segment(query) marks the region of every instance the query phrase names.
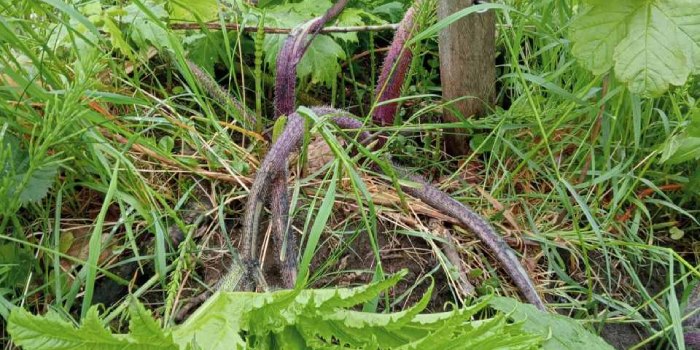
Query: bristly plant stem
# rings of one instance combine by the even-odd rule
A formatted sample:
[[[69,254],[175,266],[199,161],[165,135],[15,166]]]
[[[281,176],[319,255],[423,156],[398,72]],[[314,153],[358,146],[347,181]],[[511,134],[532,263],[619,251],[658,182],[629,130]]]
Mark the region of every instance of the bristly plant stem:
[[[289,207],[287,195],[287,162],[292,149],[298,145],[300,138],[304,133],[304,120],[294,113],[296,85],[296,66],[316,35],[327,21],[340,13],[349,0],[339,0],[323,16],[313,19],[306,25],[297,27],[285,41],[277,59],[277,66],[274,104],[276,117],[287,115],[288,119],[284,130],[265,158],[256,176],[256,180],[251,188],[245,210],[242,246],[242,259],[246,269],[245,289],[253,289],[253,276],[260,276],[258,284],[262,278],[256,253],[258,229],[261,212],[267,198],[271,197],[272,204],[273,240],[277,242],[277,248],[285,247],[285,252],[279,254],[285,258],[281,263],[284,286],[292,288],[296,281],[296,247],[287,227],[287,218]],[[265,188],[270,186],[270,193],[265,193]]]
[[[408,68],[412,58],[412,53],[410,49],[406,47],[406,43],[415,29],[415,16],[416,12],[415,7],[410,7],[396,32],[388,53],[384,61],[375,92],[375,97],[379,103],[391,100],[399,97],[401,88]],[[394,117],[397,109],[397,103],[390,103],[375,107],[372,114],[374,123],[378,125],[384,126],[393,124]]]

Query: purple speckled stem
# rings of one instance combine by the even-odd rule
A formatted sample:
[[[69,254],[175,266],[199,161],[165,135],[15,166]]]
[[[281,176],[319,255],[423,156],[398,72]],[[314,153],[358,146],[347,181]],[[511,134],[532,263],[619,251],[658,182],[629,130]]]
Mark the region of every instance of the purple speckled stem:
[[[241,253],[242,262],[247,271],[243,289],[250,290],[254,289],[255,277],[259,275],[259,260],[256,253],[260,218],[264,205],[270,200],[272,207],[272,223],[277,235],[277,245],[284,241],[288,244],[284,252],[285,256],[282,262],[282,278],[286,288],[292,288],[296,281],[296,254],[297,250],[292,235],[288,233],[287,222],[289,207],[287,196],[287,161],[293,151],[299,147],[304,131],[305,119],[295,112],[289,115],[285,129],[270,149],[256,174],[254,182],[250,189],[245,208],[242,236]],[[349,113],[326,107],[311,108],[319,116],[331,114],[339,114],[332,119],[340,125],[350,125],[355,129],[358,124],[350,124],[352,120]]]
[[[458,220],[460,224],[475,233],[487,246],[504,268],[526,299],[540,310],[546,311],[546,306],[536,290],[532,281],[513,251],[489,223],[470,208],[429,184],[424,178],[412,174],[407,170],[393,163],[392,165],[401,178],[409,180],[420,185],[416,187],[412,186],[402,186],[403,191],[417,198],[446,215]]]
[[[497,233],[493,227],[484,219],[467,206],[453,199],[448,195],[429,184],[424,178],[412,174],[404,168],[390,161],[392,166],[401,178],[420,184],[420,187],[410,186],[402,186],[403,191],[417,198],[441,212],[459,221],[461,225],[471,230],[488,246],[527,300],[541,310],[546,310],[545,304],[537,292],[534,285],[513,251]],[[361,129],[364,124],[351,116],[341,116],[333,119],[338,126],[345,129]],[[364,131],[359,134],[359,142],[367,140],[370,136],[369,132]]]
[[[421,186],[402,186],[402,190],[443,213],[458,220],[461,225],[471,230],[488,246],[527,300],[541,310],[546,310],[545,305],[536,290],[534,285],[512,250],[496,232],[494,228],[484,219],[467,206],[453,199],[448,195],[434,187],[421,177],[413,174],[390,161],[400,178],[415,182]],[[264,191],[271,181],[279,181],[286,173],[286,162],[290,153],[299,146],[304,128],[304,119],[296,113],[292,113],[288,118],[287,126],[264,160],[254,182],[249,195],[244,222],[244,247],[256,247],[257,227],[260,213],[266,197]],[[359,120],[353,118],[349,113],[327,107],[313,108],[313,112],[319,116],[337,114],[332,121],[342,128],[359,130],[363,125]],[[257,260],[253,250],[243,250],[244,265],[255,268]],[[364,131],[359,134],[359,142],[367,140],[370,136],[369,132]],[[286,229],[286,212],[281,212],[278,217],[272,220],[283,220]]]
[[[687,349],[696,350],[700,350],[700,329],[695,329],[697,330],[690,330],[685,332],[684,337],[684,341]]]
[[[412,58],[412,53],[410,49],[405,46],[415,28],[415,8],[411,7],[406,13],[397,30],[389,50],[385,58],[377,84],[376,89],[377,103],[398,98],[400,95],[402,85]],[[394,118],[399,104],[394,102],[375,107],[373,114],[373,120],[376,125],[384,126],[393,124]]]
[[[340,13],[349,0],[340,0],[335,4],[322,16],[311,20],[304,25],[293,30],[285,41],[277,57],[276,72],[276,78],[274,104],[275,108],[275,118],[281,115],[288,115],[295,111],[296,67],[306,51],[313,39],[320,29],[324,26],[326,22]],[[307,37],[311,34],[311,38]]]
[[[298,147],[304,132],[305,119],[294,112],[295,98],[296,66],[309,44],[306,35],[315,33],[328,19],[336,15],[345,4],[342,0],[324,16],[290,36],[285,43],[278,58],[275,103],[276,115],[288,115],[286,127],[263,161],[251,188],[246,205],[243,230],[242,258],[248,275],[246,288],[251,289],[255,276],[260,274],[256,252],[259,220],[262,209],[270,196],[272,201],[273,227],[280,237],[287,237],[287,247],[282,265],[283,283],[288,287],[292,286],[296,277],[296,248],[289,245],[294,243],[287,232],[288,203],[286,190],[287,174],[287,161],[291,152]],[[400,177],[419,184],[419,186],[402,186],[403,191],[416,197],[441,212],[454,218],[477,235],[491,250],[527,300],[541,310],[547,310],[528,275],[511,249],[488,222],[469,208],[431,185],[421,177],[413,174],[390,161]],[[396,35],[384,63],[377,87],[378,102],[398,98],[411,58],[411,52],[404,47],[414,28],[415,9],[411,8],[406,14]],[[327,107],[313,108],[316,115],[339,114],[332,119],[339,127],[360,130],[363,124],[347,113]],[[373,114],[374,122],[380,125],[392,124],[398,106],[393,103],[377,107]],[[359,136],[361,142],[370,138],[369,133],[361,132]],[[271,187],[270,193],[265,192],[266,187]]]
[[[340,0],[327,10],[323,16],[311,20],[304,25],[296,28],[286,39],[277,57],[275,94],[274,101],[274,114],[276,118],[282,115],[289,115],[286,127],[278,141],[265,159],[272,161],[259,170],[256,178],[267,178],[270,182],[273,240],[276,249],[280,254],[280,263],[283,288],[293,288],[296,281],[296,241],[287,226],[289,207],[287,188],[287,162],[290,146],[296,145],[303,132],[304,120],[294,113],[295,105],[296,67],[314,38],[327,21],[336,16],[341,12],[349,0]],[[251,188],[251,194],[246,211],[245,221],[244,230],[243,259],[248,269],[249,275],[256,267],[258,259],[254,257],[257,237],[257,225],[259,221],[260,211],[264,203],[262,188],[258,188],[255,193]],[[278,153],[284,154],[284,157],[272,155],[273,150]],[[246,289],[251,289],[252,285],[247,285]],[[246,281],[252,281],[251,275]],[[261,172],[268,173],[261,176]],[[281,145],[275,149],[276,144]]]

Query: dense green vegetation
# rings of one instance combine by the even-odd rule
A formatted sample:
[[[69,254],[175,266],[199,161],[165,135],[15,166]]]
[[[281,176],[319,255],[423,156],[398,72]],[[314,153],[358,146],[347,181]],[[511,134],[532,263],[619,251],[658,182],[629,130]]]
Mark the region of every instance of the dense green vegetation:
[[[420,19],[424,29],[411,41],[414,56],[402,93],[400,113],[393,126],[367,128],[390,136],[381,151],[426,177],[491,221],[515,250],[551,309],[576,321],[542,313],[495,294],[519,298],[516,289],[474,235],[418,201],[399,192],[342,138],[347,133],[320,117],[307,130],[302,150],[291,166],[292,227],[301,241],[299,272],[308,278],[305,289],[255,294],[219,293],[177,327],[188,300],[217,282],[237,248],[243,205],[256,170],[280,127],[271,120],[276,57],[286,35],[265,31],[270,28],[292,28],[326,11],[332,1],[261,1],[256,8],[239,1],[25,1],[0,0],[0,307],[2,339],[10,345],[10,331],[26,348],[43,348],[41,332],[122,346],[122,342],[186,348],[196,327],[221,330],[220,321],[232,327],[219,335],[234,343],[274,347],[276,342],[303,339],[310,346],[345,344],[361,348],[436,341],[485,348],[596,347],[599,333],[615,347],[683,348],[689,320],[699,317],[690,292],[699,284],[700,184],[700,84],[694,74],[700,70],[700,13],[689,0],[619,1],[503,1],[479,7],[497,12],[497,104],[487,117],[441,125],[440,114],[450,103],[441,99],[436,32],[452,20],[437,22],[432,1],[423,1]],[[383,26],[376,30],[319,34],[297,68],[301,105],[333,105],[365,119],[376,106],[374,86],[384,50],[393,35],[387,24],[398,23],[411,1],[354,0],[330,26]],[[209,97],[185,64],[186,57],[199,65],[258,117],[252,126],[228,100]],[[456,159],[441,152],[444,135],[457,128],[469,130],[472,153]],[[477,296],[466,295],[465,277],[476,287]],[[459,259],[446,256],[444,245],[453,247]],[[575,334],[586,341],[566,343]],[[366,285],[357,289],[317,289]],[[234,317],[226,309],[244,310]]]

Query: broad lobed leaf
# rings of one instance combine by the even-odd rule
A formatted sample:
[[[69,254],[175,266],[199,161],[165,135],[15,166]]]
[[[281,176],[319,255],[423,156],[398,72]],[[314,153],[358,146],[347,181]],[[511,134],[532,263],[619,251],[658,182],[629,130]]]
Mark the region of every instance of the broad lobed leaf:
[[[630,91],[650,96],[662,94],[672,85],[683,85],[691,73],[700,71],[700,8],[695,0],[623,0],[615,1],[589,0],[571,26],[572,52],[586,68],[598,75],[604,73],[613,68],[616,77],[621,81],[628,84]]]

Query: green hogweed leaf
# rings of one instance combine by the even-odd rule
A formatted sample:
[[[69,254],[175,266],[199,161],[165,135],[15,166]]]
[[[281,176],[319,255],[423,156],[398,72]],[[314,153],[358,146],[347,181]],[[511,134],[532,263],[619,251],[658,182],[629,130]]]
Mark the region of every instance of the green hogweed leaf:
[[[92,307],[88,312],[80,327],[76,327],[70,322],[63,319],[57,314],[51,311],[44,316],[35,316],[20,308],[13,309],[9,317],[7,329],[14,343],[26,350],[39,349],[51,349],[55,350],[70,349],[145,349],[178,349],[177,345],[171,341],[168,335],[159,327],[152,327],[154,321],[132,320],[132,327],[139,327],[151,323],[146,330],[126,335],[120,334],[114,334],[106,328],[100,319],[96,307]],[[143,335],[144,332],[154,332],[157,334]],[[141,312],[132,309],[132,318],[135,312]]]
[[[306,290],[283,290],[266,293],[234,292],[217,292],[182,324],[163,329],[144,306],[133,298],[128,309],[130,334],[115,334],[101,321],[96,307],[91,308],[78,327],[51,311],[43,316],[35,316],[20,308],[13,309],[9,318],[8,330],[14,342],[25,349],[225,349],[239,348],[258,349],[284,348],[295,349],[335,348],[342,347],[361,349],[473,348],[484,349],[536,349],[540,348],[577,349],[578,342],[584,341],[589,346],[601,349],[609,348],[600,339],[591,335],[576,323],[561,316],[549,315],[506,298],[482,298],[469,307],[433,314],[419,314],[429,303],[431,292],[426,293],[416,305],[401,312],[379,314],[350,310],[395,285],[405,272],[380,282],[361,287]],[[490,319],[476,320],[472,318],[489,305],[510,315],[499,313]]]
[[[497,310],[508,314],[514,321],[523,323],[523,330],[529,333],[539,334],[544,337],[548,337],[543,344],[543,349],[560,349],[579,350],[598,349],[603,350],[608,349],[612,350],[612,347],[599,337],[591,333],[574,320],[560,315],[545,313],[528,304],[523,304],[509,298],[501,297],[494,297],[489,303],[491,307]]]
[[[5,134],[0,140],[0,153],[3,153],[4,164],[0,166],[0,194],[4,194],[8,199],[13,197],[18,196],[20,204],[24,204],[37,201],[44,198],[53,184],[58,170],[58,165],[51,162],[46,162],[42,164],[32,164],[30,155],[22,146],[19,139],[9,134]]]

